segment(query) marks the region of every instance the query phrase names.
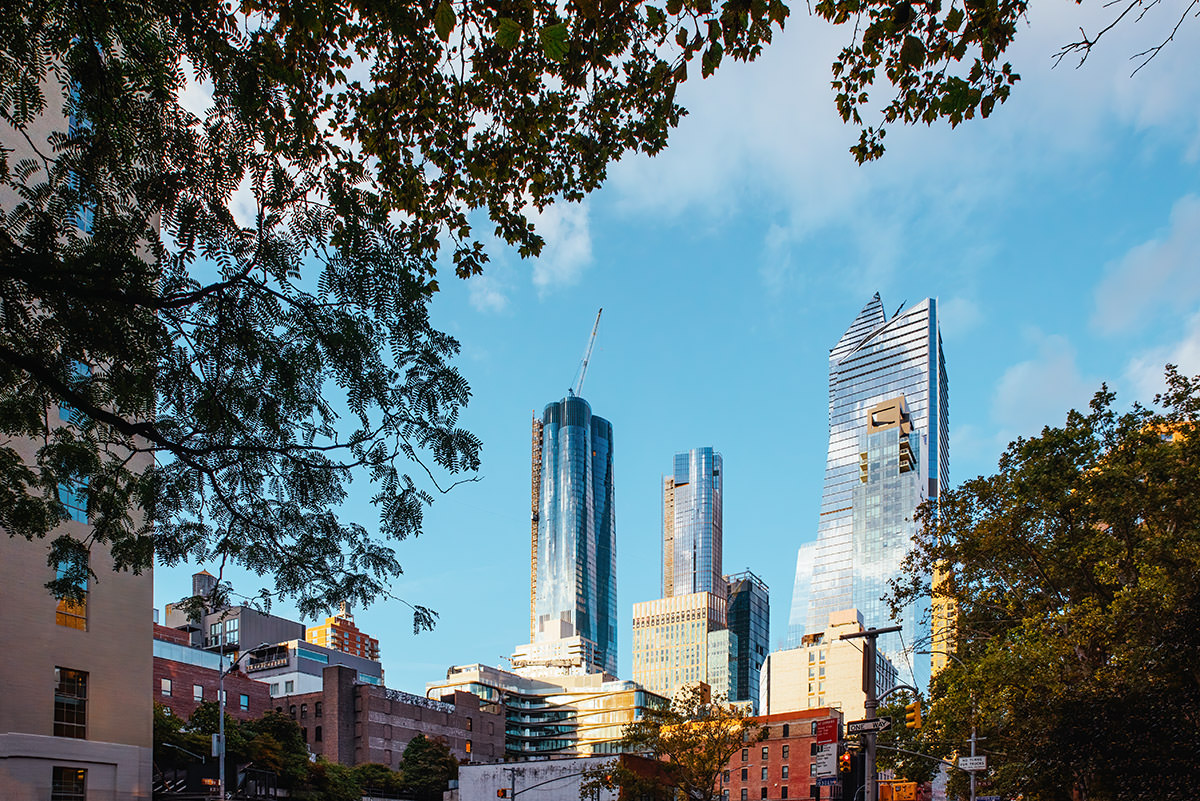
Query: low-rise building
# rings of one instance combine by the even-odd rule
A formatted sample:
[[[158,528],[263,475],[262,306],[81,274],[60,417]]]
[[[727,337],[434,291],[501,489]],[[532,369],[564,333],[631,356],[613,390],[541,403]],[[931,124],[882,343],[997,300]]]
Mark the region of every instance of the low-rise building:
[[[666,700],[633,682],[616,680],[604,673],[566,673],[559,675],[526,676],[483,665],[476,664],[449,668],[445,681],[428,683],[426,694],[431,698],[444,700],[460,691],[476,696],[505,720],[505,758],[516,760],[539,758],[585,756],[619,753],[625,726],[640,718],[647,708],[667,704]]]
[[[266,684],[272,697],[288,696],[298,694],[317,693],[322,690],[324,670],[329,666],[338,665],[353,669],[359,683],[384,686],[383,666],[377,661],[298,639],[293,639],[254,650],[246,659],[246,671],[253,678]]]
[[[229,668],[230,660],[218,653],[189,646],[180,640],[187,640],[177,630],[155,624],[153,650],[153,696],[155,702],[162,705],[172,714],[186,719],[204,702],[218,702],[221,670]],[[225,676],[226,713],[243,720],[257,719],[273,708],[267,685],[254,680],[239,669]]]
[[[232,606],[211,610],[197,616],[184,610],[178,603],[165,605],[164,625],[188,633],[190,646],[217,651],[223,651],[234,656],[242,650],[254,648],[264,643],[275,643],[305,638],[305,625],[246,606]],[[207,597],[213,592],[217,579],[205,570],[193,575],[193,596]]]
[[[766,730],[766,739],[748,743],[732,757],[720,780],[723,797],[731,801],[787,800],[816,798],[817,784],[815,759],[816,749],[817,722],[826,719],[840,720],[839,711],[827,708],[819,708],[782,714],[761,716],[756,719]],[[827,789],[820,794],[826,798],[831,797]]]
[[[452,692],[439,701],[361,681],[359,673],[346,665],[330,665],[324,669],[321,691],[285,695],[275,698],[275,709],[297,720],[311,753],[345,765],[377,763],[396,769],[409,741],[419,734],[443,742],[461,762],[502,761],[505,750],[505,718],[498,712],[481,706],[479,698],[467,692]]]

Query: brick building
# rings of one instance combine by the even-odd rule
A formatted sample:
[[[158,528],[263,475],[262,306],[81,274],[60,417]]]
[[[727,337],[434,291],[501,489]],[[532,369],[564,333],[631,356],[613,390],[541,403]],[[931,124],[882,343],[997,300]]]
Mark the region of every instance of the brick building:
[[[732,757],[722,777],[721,783],[725,798],[734,801],[808,799],[817,782],[814,773],[814,756],[816,740],[816,721],[828,718],[840,719],[840,711],[830,708],[819,708],[787,713],[763,716],[756,719],[767,729],[767,738],[761,742],[749,743]],[[827,790],[821,794],[829,797]]]
[[[274,706],[298,722],[311,752],[344,765],[379,763],[396,769],[409,741],[419,733],[445,743],[459,760],[473,762],[503,761],[505,750],[505,723],[503,714],[481,711],[478,697],[462,691],[453,692],[453,703],[432,700],[360,681],[354,669],[341,665],[331,665],[323,670],[323,691],[276,697]]]
[[[217,701],[220,682],[220,654],[189,646],[187,634],[172,628],[154,624],[153,673],[153,700],[166,707],[172,714],[187,719],[203,701]],[[244,720],[257,719],[273,708],[267,684],[249,678],[240,670],[225,676],[226,712],[232,716]],[[225,663],[226,669],[229,664],[228,657]]]

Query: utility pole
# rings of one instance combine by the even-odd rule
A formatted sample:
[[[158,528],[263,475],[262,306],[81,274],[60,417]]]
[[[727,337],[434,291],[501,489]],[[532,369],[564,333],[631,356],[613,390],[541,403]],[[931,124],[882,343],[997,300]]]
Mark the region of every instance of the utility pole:
[[[976,801],[976,774],[973,769],[969,774],[970,788],[970,801]],[[971,751],[970,755],[972,758],[976,756],[976,727],[973,721],[970,742]]]
[[[844,634],[838,638],[842,640],[863,638],[863,677],[862,684],[865,695],[865,720],[871,720],[877,717],[876,711],[878,706],[876,682],[877,671],[876,644],[877,637],[882,634],[901,631],[903,627],[894,626],[880,629],[870,628],[860,632]],[[865,740],[865,772],[864,801],[876,801],[877,795],[876,742],[877,732],[869,731],[862,734]]]

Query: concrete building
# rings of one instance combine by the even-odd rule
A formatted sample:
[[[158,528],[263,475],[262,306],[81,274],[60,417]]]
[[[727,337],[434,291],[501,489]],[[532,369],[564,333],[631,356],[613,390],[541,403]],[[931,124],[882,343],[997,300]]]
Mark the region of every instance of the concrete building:
[[[666,705],[666,699],[652,693],[633,682],[614,680],[610,676],[593,672],[540,677],[526,676],[492,667],[477,664],[449,668],[446,680],[427,684],[428,698],[445,700],[458,692],[466,692],[478,697],[485,707],[504,717],[506,734],[505,749],[506,758],[514,760],[571,756],[584,756],[620,753],[624,726],[640,718],[648,706]]]
[[[757,720],[766,729],[767,737],[763,741],[748,744],[732,757],[721,777],[722,796],[732,801],[808,799],[816,797],[817,784],[814,761],[817,721],[829,719],[841,720],[838,710],[820,708],[781,714],[759,716]],[[829,797],[827,790],[822,795]]]
[[[188,633],[191,646],[216,651],[223,651],[233,658],[242,650],[254,648],[261,644],[305,639],[305,626],[301,623],[260,611],[247,606],[231,606],[209,611],[197,617],[185,612],[178,603],[165,605],[164,625]],[[205,571],[193,575],[193,595],[208,597],[217,579]]]
[[[543,761],[501,764],[482,764],[462,766],[459,771],[459,801],[494,801],[500,789],[507,789],[509,798],[519,793],[521,798],[531,801],[558,801],[581,798],[581,788],[585,772],[610,765],[613,757],[597,757],[558,758]],[[619,796],[615,791],[603,790],[595,797],[595,801],[617,801]]]
[[[801,710],[828,707],[840,710],[848,721],[861,719],[865,713],[865,694],[862,688],[862,669],[863,657],[860,643],[838,639],[843,634],[864,631],[862,617],[855,609],[832,613],[825,631],[805,634],[800,647],[769,653],[761,671],[759,710],[764,715],[790,714]],[[877,693],[881,694],[897,685],[897,670],[881,650],[877,655],[876,678]]]
[[[359,683],[383,686],[384,676],[381,664],[377,661],[296,639],[253,650],[243,663],[249,676],[267,686],[272,697],[318,692],[322,691],[324,671],[328,666],[341,665],[353,670]]]
[[[939,328],[936,299],[929,298],[889,318],[877,293],[865,306],[831,350],[829,360],[829,434],[827,462],[815,553],[811,562],[798,558],[798,571],[811,568],[811,577],[797,576],[796,587],[807,591],[808,599],[793,599],[789,632],[806,634],[823,628],[831,613],[850,608],[858,608],[869,626],[882,627],[892,622],[882,599],[917,531],[913,512],[924,499],[937,499],[949,480],[948,380]],[[898,664],[906,664],[902,650],[929,639],[927,598],[901,611],[903,632],[881,636],[878,647]],[[916,685],[923,688],[929,680],[930,662],[912,658]]]
[[[344,664],[325,667],[321,691],[276,697],[275,709],[297,720],[311,753],[345,765],[380,763],[396,769],[409,741],[418,734],[443,742],[461,762],[487,762],[503,760],[505,752],[505,719],[503,713],[482,705],[477,695],[451,690],[435,700],[360,681],[356,671]]]
[[[616,547],[612,424],[593,414],[585,399],[572,395],[546,406],[540,421],[534,417],[532,429],[531,506],[530,643],[542,644],[581,636],[592,644],[584,650],[595,658],[589,669],[615,675],[617,668]]]
[[[322,625],[307,628],[305,638],[307,642],[333,649],[370,660],[378,661],[380,656],[378,639],[370,636],[358,629],[347,604],[343,602],[337,614],[326,618]]]
[[[188,646],[186,633],[155,624],[153,650],[154,656],[153,699],[174,715],[187,719],[204,702],[218,702],[221,669],[230,667],[227,658],[222,667],[220,654]],[[267,685],[252,679],[240,669],[225,676],[226,710],[231,716],[244,720],[257,719],[273,708]]]

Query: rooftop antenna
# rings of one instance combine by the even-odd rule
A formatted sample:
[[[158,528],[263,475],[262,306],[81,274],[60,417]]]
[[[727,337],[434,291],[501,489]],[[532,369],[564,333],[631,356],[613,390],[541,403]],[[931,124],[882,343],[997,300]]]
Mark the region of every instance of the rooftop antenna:
[[[600,307],[588,341],[587,347],[580,366],[577,380],[573,388],[568,390],[569,394],[576,396],[580,395],[585,378],[597,333],[599,321],[603,310]]]

